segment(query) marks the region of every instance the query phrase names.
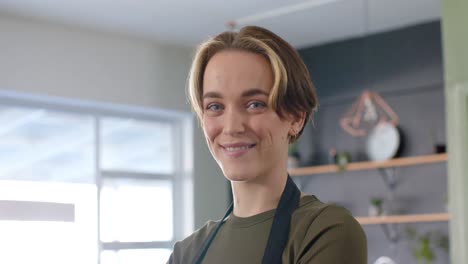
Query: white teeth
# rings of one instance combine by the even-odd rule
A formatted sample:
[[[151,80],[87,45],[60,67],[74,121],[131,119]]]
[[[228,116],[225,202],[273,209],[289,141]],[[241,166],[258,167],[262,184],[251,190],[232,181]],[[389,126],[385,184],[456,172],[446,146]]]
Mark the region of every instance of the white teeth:
[[[249,148],[249,146],[241,146],[239,147],[226,147],[226,150],[231,151],[245,150]]]

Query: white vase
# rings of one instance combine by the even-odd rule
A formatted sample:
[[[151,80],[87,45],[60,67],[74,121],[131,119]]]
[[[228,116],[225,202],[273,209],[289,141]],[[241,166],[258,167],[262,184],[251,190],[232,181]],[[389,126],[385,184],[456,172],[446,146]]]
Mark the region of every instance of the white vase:
[[[382,208],[376,206],[371,204],[370,206],[369,204],[368,212],[369,216],[373,217],[382,215]]]

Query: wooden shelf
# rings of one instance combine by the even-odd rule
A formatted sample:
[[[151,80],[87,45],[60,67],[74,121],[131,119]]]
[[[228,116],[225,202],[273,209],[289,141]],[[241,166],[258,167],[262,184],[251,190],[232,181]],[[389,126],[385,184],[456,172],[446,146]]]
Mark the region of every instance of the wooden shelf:
[[[376,162],[372,161],[350,163],[345,167],[345,171],[354,171],[374,169],[385,168],[400,167],[434,163],[442,162],[447,161],[448,156],[445,152],[444,154],[437,154],[431,155],[410,157],[398,158],[390,160]],[[290,176],[305,176],[309,175],[318,174],[334,173],[339,172],[338,166],[334,165],[325,165],[321,166],[304,167],[289,170]]]
[[[411,223],[434,222],[440,222],[449,221],[449,213],[438,213],[436,214],[427,214],[405,215],[386,216],[368,217],[356,217],[357,221],[362,225],[386,224],[397,223]]]

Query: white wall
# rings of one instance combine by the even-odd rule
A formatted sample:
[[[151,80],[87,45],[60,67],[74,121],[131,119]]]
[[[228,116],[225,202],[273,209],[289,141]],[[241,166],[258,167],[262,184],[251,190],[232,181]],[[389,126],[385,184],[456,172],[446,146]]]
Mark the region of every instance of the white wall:
[[[190,111],[185,94],[186,79],[191,60],[192,50],[161,45],[151,41],[54,24],[0,14],[0,88],[14,91],[81,99],[185,111]],[[194,127],[194,175],[195,183],[194,195],[195,227],[198,227],[208,219],[219,219],[227,206],[227,191],[225,182],[207,149],[198,127]]]

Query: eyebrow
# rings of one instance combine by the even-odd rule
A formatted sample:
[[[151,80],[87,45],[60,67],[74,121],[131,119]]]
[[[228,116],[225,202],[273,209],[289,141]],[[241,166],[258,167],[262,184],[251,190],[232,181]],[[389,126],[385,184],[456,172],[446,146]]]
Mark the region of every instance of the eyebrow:
[[[250,97],[256,95],[264,95],[268,97],[269,95],[269,93],[259,89],[253,88],[255,89],[251,89],[246,91],[242,93],[242,97]]]
[[[260,89],[255,88],[246,91],[241,94],[242,97],[249,97],[257,95],[264,95],[268,97],[269,95],[269,93],[264,91]],[[207,92],[207,93],[203,95],[203,99],[208,98],[222,98],[222,96],[220,93],[216,92]]]

